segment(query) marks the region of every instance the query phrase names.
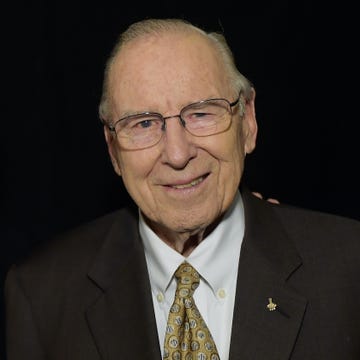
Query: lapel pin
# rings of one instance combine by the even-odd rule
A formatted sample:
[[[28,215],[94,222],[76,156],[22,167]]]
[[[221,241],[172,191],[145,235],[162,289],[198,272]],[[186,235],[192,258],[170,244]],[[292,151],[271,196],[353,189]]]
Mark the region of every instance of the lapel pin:
[[[269,311],[273,311],[276,310],[277,304],[272,301],[272,298],[268,298],[269,303],[267,304],[267,308]]]

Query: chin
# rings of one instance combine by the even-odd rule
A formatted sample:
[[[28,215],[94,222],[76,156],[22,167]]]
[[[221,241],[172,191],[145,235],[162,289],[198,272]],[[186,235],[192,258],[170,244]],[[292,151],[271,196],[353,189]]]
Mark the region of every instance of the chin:
[[[204,216],[198,216],[200,215],[193,212],[190,213],[188,212],[182,216],[177,216],[171,219],[168,219],[163,222],[170,231],[181,233],[188,233],[192,235],[200,232],[204,232],[206,228],[210,227],[215,223],[217,223],[219,216],[209,216],[209,213],[204,214]]]

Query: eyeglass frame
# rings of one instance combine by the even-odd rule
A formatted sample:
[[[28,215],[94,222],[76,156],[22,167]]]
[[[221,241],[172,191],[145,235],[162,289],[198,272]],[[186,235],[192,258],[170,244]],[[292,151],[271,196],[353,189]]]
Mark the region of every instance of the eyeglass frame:
[[[201,135],[197,135],[192,133],[191,131],[186,128],[186,124],[182,117],[182,113],[190,107],[208,102],[215,101],[220,101],[218,100],[224,101],[229,105],[231,118],[233,114],[232,108],[240,103],[241,106],[243,104],[240,102],[241,96],[241,90],[236,100],[232,102],[224,98],[213,98],[202,100],[197,102],[191,103],[183,107],[177,115],[172,115],[164,117],[161,113],[155,112],[146,112],[136,113],[129,115],[123,117],[117,120],[113,125],[109,124],[103,119],[101,119],[102,123],[112,132],[116,134],[116,125],[120,122],[133,117],[146,115],[159,117],[162,121],[162,125],[161,129],[164,133],[166,129],[166,120],[172,118],[178,118],[181,124],[188,132],[194,136],[198,137],[202,137]],[[163,135],[162,135],[157,142],[151,145],[144,147],[145,148],[153,146],[157,144],[161,139]],[[203,136],[212,136],[218,133],[207,135]]]

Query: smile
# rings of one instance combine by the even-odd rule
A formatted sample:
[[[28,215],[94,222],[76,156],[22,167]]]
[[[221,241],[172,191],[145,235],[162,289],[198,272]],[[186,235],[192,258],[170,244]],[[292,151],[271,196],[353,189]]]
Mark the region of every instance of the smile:
[[[205,178],[205,176],[202,176],[194,180],[189,183],[185,184],[173,185],[171,185],[171,187],[177,189],[181,189],[190,188],[197,185],[202,182]]]

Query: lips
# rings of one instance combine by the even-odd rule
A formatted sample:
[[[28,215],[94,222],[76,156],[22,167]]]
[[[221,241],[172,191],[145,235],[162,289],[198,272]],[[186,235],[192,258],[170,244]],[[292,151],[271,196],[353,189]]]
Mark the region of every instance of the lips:
[[[174,184],[170,185],[170,183],[168,186],[175,189],[185,189],[193,187],[199,184],[203,181],[204,181],[208,174],[201,176],[187,183],[178,184]]]
[[[202,176],[190,182],[190,183],[178,185],[173,185],[170,187],[177,189],[191,188],[192,187],[198,184],[204,180],[204,177]]]

